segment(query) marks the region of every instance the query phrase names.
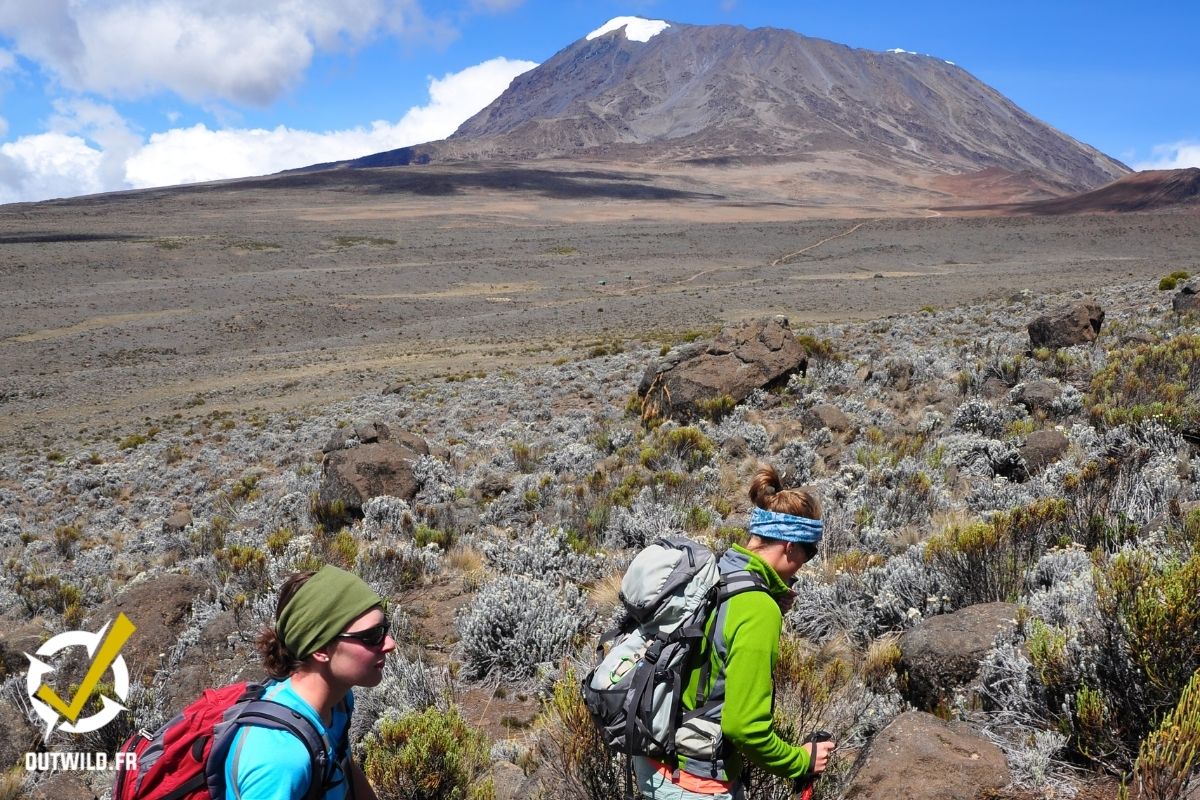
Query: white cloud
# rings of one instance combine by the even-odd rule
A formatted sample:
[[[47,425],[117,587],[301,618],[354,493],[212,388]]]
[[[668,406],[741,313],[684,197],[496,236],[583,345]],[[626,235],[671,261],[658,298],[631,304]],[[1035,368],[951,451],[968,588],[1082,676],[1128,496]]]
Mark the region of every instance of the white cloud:
[[[316,163],[346,159],[447,137],[464,121],[496,98],[515,76],[536,66],[533,62],[497,58],[429,81],[430,103],[410,109],[398,122],[377,121],[366,127],[330,132],[302,131],[281,126],[273,129],[210,129],[203,124],[155,133],[146,142],[133,133],[112,107],[85,101],[56,103],[51,133],[27,136],[0,147],[0,202],[43,199],[128,188],[140,188],[265,174]]]
[[[0,32],[10,37],[19,53],[42,64],[67,89],[115,98],[143,97],[168,89],[193,102],[225,101],[264,107],[299,82],[317,50],[354,49],[381,33],[433,28],[415,0],[231,0],[5,0],[0,5]]]
[[[1180,169],[1192,167],[1200,167],[1200,140],[1186,140],[1167,144],[1157,145],[1152,148],[1152,156],[1147,160],[1137,162],[1132,165],[1135,170],[1147,170]]]
[[[23,137],[15,142],[0,145],[0,202],[14,202],[33,199],[44,199],[104,191],[99,177],[103,153],[87,144],[82,137],[56,133],[45,133]]]
[[[0,72],[4,72],[16,68],[16,59],[15,54],[8,50],[0,47]]]

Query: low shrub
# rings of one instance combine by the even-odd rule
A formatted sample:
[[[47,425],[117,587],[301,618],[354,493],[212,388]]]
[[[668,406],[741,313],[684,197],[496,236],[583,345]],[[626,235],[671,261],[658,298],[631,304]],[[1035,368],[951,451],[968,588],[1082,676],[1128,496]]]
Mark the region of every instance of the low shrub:
[[[579,688],[580,679],[572,668],[564,670],[544,704],[537,750],[538,759],[553,766],[549,772],[549,780],[559,782],[557,786],[550,786],[551,796],[568,798],[572,800],[624,800],[623,759],[612,754],[603,743],[584,703]]]
[[[1098,598],[1101,611],[1119,621],[1126,635],[1131,654],[1145,681],[1147,693],[1147,719],[1155,719],[1178,701],[1182,687],[1200,667],[1200,555],[1193,555],[1187,562],[1169,561],[1160,564],[1145,553],[1120,553],[1097,577]]]
[[[316,490],[309,495],[309,513],[325,531],[335,531],[354,521],[354,515],[347,508],[345,503],[342,499],[324,500]]]
[[[29,616],[32,617],[49,610],[63,615],[66,622],[73,624],[82,621],[84,613],[83,604],[83,592],[78,586],[64,581],[56,575],[48,574],[40,568],[31,569],[16,558],[10,558],[5,565],[5,569],[10,579],[9,588],[17,595]]]
[[[577,586],[569,583],[560,588],[541,580],[512,576],[502,576],[485,585],[457,623],[464,678],[475,679],[523,680],[533,677],[537,663],[558,661],[572,650],[583,633],[596,618]]]
[[[1185,281],[1191,276],[1186,270],[1177,270],[1166,276],[1161,279],[1158,285],[1159,290],[1172,290],[1176,289],[1180,281]]]
[[[794,339],[802,345],[809,359],[841,361],[846,357],[828,340],[815,337],[810,334],[796,334]]]
[[[1200,423],[1200,370],[1193,368],[1200,360],[1200,334],[1184,334],[1162,342],[1143,344],[1115,350],[1110,353],[1107,366],[1095,374],[1091,382],[1087,403],[1092,419],[1110,426],[1157,419],[1174,430]]]
[[[363,770],[379,796],[405,800],[493,800],[494,788],[491,779],[480,779],[490,765],[490,743],[484,734],[468,725],[454,706],[447,711],[431,708],[382,722],[377,733],[369,735],[364,742]]]
[[[717,424],[734,409],[736,403],[732,397],[726,394],[719,397],[697,401],[696,408],[698,415]]]
[[[255,547],[234,544],[216,551],[213,555],[219,566],[219,577],[226,582],[236,591],[252,597],[264,593],[271,588],[267,573],[267,554]]]
[[[77,524],[69,524],[56,527],[53,534],[55,548],[62,558],[69,559],[74,555],[76,548],[82,537],[82,527]]]
[[[693,426],[661,428],[656,431],[651,446],[658,455],[651,458],[652,463],[645,465],[657,470],[669,465],[663,462],[666,456],[676,458],[688,471],[696,469],[710,461],[716,450],[714,442],[698,428]]]
[[[359,741],[375,728],[380,721],[445,705],[445,688],[435,673],[417,656],[411,661],[400,652],[394,652],[386,659],[381,682],[373,687],[355,688],[355,706],[351,729],[351,741]],[[407,638],[398,630],[408,620],[401,618],[392,626],[399,638]]]
[[[1140,745],[1138,757],[1133,770],[1132,780],[1138,791],[1137,797],[1146,800],[1170,800],[1191,796],[1191,789],[1200,785],[1200,772],[1196,771],[1200,763],[1200,671],[1192,676],[1182,693],[1178,704]],[[1117,800],[1129,800],[1128,786],[1122,785]]]
[[[953,522],[926,542],[925,559],[945,580],[952,604],[956,607],[995,601],[1016,601],[1025,591],[1028,574],[1051,544],[1061,542],[1068,506],[1062,499],[1045,499],[1012,511],[993,515],[990,520],[964,523]]]

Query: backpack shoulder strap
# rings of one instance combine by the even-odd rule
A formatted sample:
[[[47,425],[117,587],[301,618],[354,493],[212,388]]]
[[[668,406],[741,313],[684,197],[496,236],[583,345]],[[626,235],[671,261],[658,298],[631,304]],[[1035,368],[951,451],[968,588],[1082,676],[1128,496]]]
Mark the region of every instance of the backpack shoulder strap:
[[[747,570],[735,570],[722,575],[717,590],[717,599],[711,611],[712,624],[708,631],[707,639],[710,647],[715,647],[719,633],[718,626],[721,619],[721,609],[732,597],[749,592],[757,591],[768,592],[766,581],[760,576]],[[708,702],[708,684],[711,677],[712,665],[710,658],[703,658],[701,665],[701,672],[698,685],[697,708],[703,708]]]
[[[760,576],[747,570],[736,570],[721,576],[717,599],[718,606],[734,596],[750,591],[768,591],[766,581]]]
[[[310,757],[312,768],[312,779],[304,800],[319,800],[326,793],[333,766],[329,761],[328,752],[331,746],[326,738],[306,716],[282,703],[267,698],[249,701],[237,717],[238,726],[252,725],[265,728],[288,731],[303,743]]]

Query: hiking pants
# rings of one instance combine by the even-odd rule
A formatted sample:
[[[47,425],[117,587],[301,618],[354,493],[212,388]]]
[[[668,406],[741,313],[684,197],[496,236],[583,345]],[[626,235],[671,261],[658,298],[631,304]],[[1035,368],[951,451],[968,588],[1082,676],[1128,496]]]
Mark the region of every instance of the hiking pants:
[[[744,800],[744,793],[740,782],[736,783],[730,793],[706,794],[689,791],[681,788],[662,775],[645,758],[633,757],[633,763],[636,781],[644,800]]]

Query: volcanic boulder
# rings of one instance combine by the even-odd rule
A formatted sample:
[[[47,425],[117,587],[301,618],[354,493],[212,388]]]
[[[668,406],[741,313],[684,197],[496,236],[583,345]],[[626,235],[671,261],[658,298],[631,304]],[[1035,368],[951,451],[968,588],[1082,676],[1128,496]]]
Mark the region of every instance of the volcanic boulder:
[[[194,576],[168,573],[154,576],[128,587],[95,609],[85,622],[85,629],[96,629],[114,619],[118,613],[124,613],[137,627],[136,634],[122,650],[122,654],[133,668],[152,674],[161,664],[160,656],[171,652],[187,624],[189,615],[196,600],[204,595],[207,585],[206,581]]]
[[[1019,449],[1030,474],[1035,474],[1039,472],[1045,467],[1059,460],[1069,447],[1069,441],[1061,432],[1054,430],[1039,430],[1029,434]]]
[[[713,341],[678,348],[645,371],[638,388],[638,394],[642,399],[644,416],[685,419],[708,414],[723,404],[742,402],[756,389],[767,389],[785,384],[792,374],[804,372],[807,366],[807,354],[802,344],[797,341],[785,317],[760,319],[723,329]]]
[[[904,634],[900,641],[901,658],[898,667],[907,676],[905,696],[916,708],[931,711],[949,702],[955,689],[969,684],[977,675],[982,658],[990,650],[997,635],[1015,628],[1016,606],[1004,603],[987,603],[968,607],[954,613],[935,616],[921,622]]]
[[[802,419],[807,426],[817,429],[823,428],[838,432],[849,431],[853,426],[851,419],[845,413],[835,406],[830,404],[817,404],[803,415]]]
[[[361,514],[362,504],[373,497],[387,495],[410,501],[414,498],[419,487],[413,469],[415,462],[430,453],[428,444],[416,435],[401,431],[394,432],[381,422],[357,427],[355,432],[368,435],[368,440],[346,446],[352,439],[335,436],[328,446],[341,447],[325,453],[319,498],[327,507],[339,502],[347,513]]]
[[[1200,314],[1200,280],[1183,285],[1174,297],[1172,303],[1173,310],[1177,315]]]
[[[1058,382],[1050,380],[1035,380],[1019,385],[1012,393],[1014,402],[1025,407],[1032,413],[1039,411],[1049,413],[1053,408],[1055,402],[1059,400],[1062,394],[1062,387]]]
[[[1097,337],[1105,316],[1104,312],[1095,301],[1085,301],[1038,317],[1027,324],[1031,347],[1035,349],[1045,347],[1054,349],[1093,342]]]
[[[963,723],[947,723],[928,713],[911,710],[897,717],[873,739],[843,797],[847,800],[875,800],[879,798],[905,798],[909,800],[970,800],[1008,784],[1010,776],[1004,755],[997,746],[977,736]]]

